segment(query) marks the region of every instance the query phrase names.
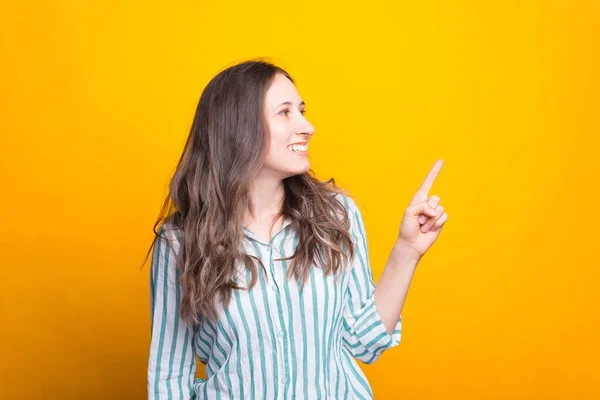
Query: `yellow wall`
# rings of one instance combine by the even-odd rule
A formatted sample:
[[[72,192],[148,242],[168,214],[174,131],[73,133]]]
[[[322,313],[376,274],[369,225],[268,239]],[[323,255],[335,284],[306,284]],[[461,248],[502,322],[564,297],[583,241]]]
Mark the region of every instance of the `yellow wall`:
[[[332,176],[356,196],[366,221],[375,281],[380,276],[406,205],[437,158],[445,162],[431,194],[439,195],[450,217],[443,233],[417,269],[403,313],[403,343],[365,369],[377,399],[586,399],[600,396],[598,328],[600,292],[598,178],[600,5],[595,1],[460,1],[335,3],[320,1],[291,2],[109,1],[98,2],[5,2],[0,8],[0,132],[2,195],[0,302],[2,308],[0,374],[0,399],[143,399],[146,395],[146,367],[150,328],[148,269],[138,270],[152,237],[151,229],[189,129],[199,95],[210,78],[226,65],[251,57],[268,56],[295,76],[316,131],[311,149],[312,168],[324,179]]]

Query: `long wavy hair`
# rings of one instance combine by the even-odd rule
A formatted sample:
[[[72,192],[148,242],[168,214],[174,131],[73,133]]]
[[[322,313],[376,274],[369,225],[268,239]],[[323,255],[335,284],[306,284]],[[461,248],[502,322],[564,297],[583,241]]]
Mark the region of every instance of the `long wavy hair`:
[[[218,315],[214,302],[217,295],[225,308],[231,300],[232,291],[251,289],[257,281],[257,262],[265,270],[260,258],[245,253],[243,247],[243,219],[251,206],[249,199],[251,184],[260,171],[269,148],[270,139],[264,106],[266,93],[276,75],[282,74],[295,84],[294,80],[285,70],[261,58],[243,62],[224,69],[213,78],[202,92],[184,149],[169,185],[169,191],[153,229],[155,236],[144,261],[144,265],[158,238],[173,240],[172,231],[177,231],[179,246],[176,263],[179,274],[178,283],[182,291],[180,310],[182,320],[189,326],[197,326],[203,316],[214,322]],[[276,216],[290,218],[299,235],[294,255],[277,260],[291,260],[287,278],[293,276],[304,285],[313,265],[323,269],[325,275],[336,274],[355,256],[348,213],[335,194],[347,194],[335,184],[335,180],[319,181],[311,171],[283,179],[284,197],[281,212]],[[234,278],[239,261],[250,269],[251,279],[248,288],[238,286]],[[161,230],[171,237],[160,236]]]

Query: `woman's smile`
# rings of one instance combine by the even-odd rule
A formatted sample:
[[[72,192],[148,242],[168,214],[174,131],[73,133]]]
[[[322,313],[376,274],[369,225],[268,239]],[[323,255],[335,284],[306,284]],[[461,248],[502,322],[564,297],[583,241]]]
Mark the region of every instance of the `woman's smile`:
[[[296,153],[300,155],[307,155],[308,146],[308,142],[304,142],[306,143],[297,143],[289,145],[288,144],[288,149],[294,153]]]

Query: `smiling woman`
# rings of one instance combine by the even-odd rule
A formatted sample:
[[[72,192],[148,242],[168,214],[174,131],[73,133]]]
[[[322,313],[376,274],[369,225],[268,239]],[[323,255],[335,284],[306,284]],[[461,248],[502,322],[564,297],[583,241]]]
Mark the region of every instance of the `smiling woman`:
[[[290,79],[288,74],[278,73],[273,78],[272,82],[266,94],[265,106],[268,113],[267,126],[270,138],[270,146],[263,167],[267,171],[276,171],[275,176],[282,180],[292,175],[306,173],[310,167],[307,155],[308,143],[315,130],[305,117],[305,103],[300,97],[293,82]],[[294,154],[304,157],[290,157],[290,151]]]
[[[147,256],[154,246],[150,276],[152,328],[148,370],[148,395],[150,399],[279,398],[372,398],[372,390],[356,359],[372,364],[383,351],[400,343],[401,319],[396,313],[391,329],[387,328],[375,307],[375,287],[370,270],[365,231],[361,215],[354,201],[330,180],[322,183],[313,176],[307,155],[309,142],[315,130],[306,118],[304,104],[290,75],[281,68],[262,60],[254,60],[229,67],[215,76],[202,93],[189,136],[170,186],[170,191],[154,229],[156,235]],[[195,379],[195,354],[205,365],[207,379]]]

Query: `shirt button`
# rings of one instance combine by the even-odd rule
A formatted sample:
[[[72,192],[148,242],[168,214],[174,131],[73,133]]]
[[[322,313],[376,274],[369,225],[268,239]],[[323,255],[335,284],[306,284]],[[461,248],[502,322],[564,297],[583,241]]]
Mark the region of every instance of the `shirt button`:
[[[285,336],[284,335],[284,331],[282,330],[280,331],[279,331],[278,335],[281,337]]]
[[[286,378],[282,378],[281,381],[281,382],[285,384],[287,381],[287,379]]]
[[[277,287],[274,283],[271,287],[273,291],[276,291],[277,289]]]

